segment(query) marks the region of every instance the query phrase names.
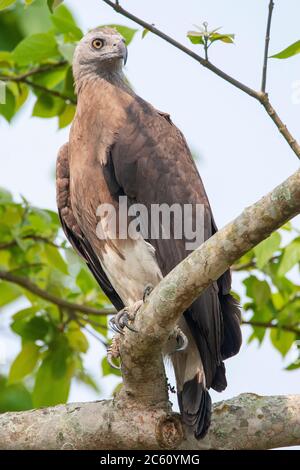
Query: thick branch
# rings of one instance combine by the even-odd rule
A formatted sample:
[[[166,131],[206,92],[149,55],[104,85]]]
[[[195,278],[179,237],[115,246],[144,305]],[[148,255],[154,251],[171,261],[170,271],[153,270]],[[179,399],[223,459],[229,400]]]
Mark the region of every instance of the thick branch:
[[[300,213],[300,169],[295,174],[255,204],[245,209],[242,214],[209,239],[178,265],[159,283],[137,315],[135,326],[139,335],[127,330],[121,345],[122,368],[125,387],[123,393],[135,400],[154,404],[157,399],[163,400],[163,372],[163,368],[159,359],[162,347],[182,314],[191,304],[211,283],[219,278],[234,262],[290,219]],[[148,358],[151,349],[151,362]]]
[[[161,31],[151,24],[144,21],[126,10],[118,4],[110,0],[102,0],[117,12],[135,22],[172,45],[194,59],[203,66],[224,80],[255,99],[261,103],[270,117],[278,128],[282,135],[296,155],[299,160],[300,158],[300,145],[292,135],[284,124],[275,110],[272,106],[266,93],[257,91],[244,84],[233,77],[224,72],[209,61],[194,52],[168,35]]]
[[[0,448],[8,450],[27,449],[84,449],[88,450],[139,449],[167,449],[194,450],[217,449],[269,449],[277,447],[300,445],[300,396],[285,396],[263,397],[253,394],[244,394],[232,399],[215,404],[210,428],[208,434],[204,440],[197,441],[187,429],[183,429],[178,414],[167,414],[160,410],[150,412],[146,409],[130,409],[121,408],[113,401],[103,401],[92,403],[82,403],[56,406],[51,408],[21,412],[0,414]]]
[[[98,315],[109,315],[116,312],[114,309],[107,308],[103,309],[99,309],[85,305],[78,304],[64,300],[42,289],[38,286],[29,280],[23,277],[4,271],[0,271],[0,279],[12,283],[21,287],[43,299],[60,307],[66,309],[70,311],[80,312],[85,314]]]
[[[267,72],[268,60],[268,56],[270,37],[272,18],[273,11],[274,7],[274,1],[270,0],[269,5],[269,9],[266,34],[265,40],[264,59],[263,65],[262,82],[261,90],[264,94],[266,91]]]

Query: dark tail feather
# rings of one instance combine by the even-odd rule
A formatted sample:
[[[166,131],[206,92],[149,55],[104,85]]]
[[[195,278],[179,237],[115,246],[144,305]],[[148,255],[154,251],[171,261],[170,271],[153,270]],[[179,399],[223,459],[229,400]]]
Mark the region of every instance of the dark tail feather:
[[[229,294],[225,295],[220,295],[219,297],[223,318],[223,323],[224,333],[223,340],[221,348],[222,359],[226,359],[237,354],[238,353],[242,343],[242,338],[240,324],[241,315],[238,302]]]
[[[226,373],[225,365],[222,361],[221,364],[217,366],[215,374],[212,382],[211,387],[218,392],[221,392],[225,390],[227,386]]]
[[[178,393],[178,402],[183,420],[186,425],[194,429],[195,438],[199,439],[203,438],[206,434],[210,425],[211,417],[211,399],[208,391],[204,388],[203,384],[198,382],[198,378],[197,376],[193,379],[184,383],[183,390]]]

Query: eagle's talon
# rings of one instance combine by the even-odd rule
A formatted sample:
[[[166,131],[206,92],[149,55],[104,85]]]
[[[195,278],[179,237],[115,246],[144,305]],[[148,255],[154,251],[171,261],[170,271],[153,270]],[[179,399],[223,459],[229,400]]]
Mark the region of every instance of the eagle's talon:
[[[177,326],[176,326],[173,331],[169,338],[172,342],[172,345],[174,340],[176,341],[176,346],[172,352],[175,353],[183,351],[187,348],[188,344],[188,339],[181,329]]]
[[[133,332],[137,332],[138,331],[131,326],[129,322],[134,321],[136,313],[141,306],[144,301],[137,301],[132,305],[121,310],[109,320],[109,324],[113,331],[120,334],[124,335],[124,328],[126,327]]]
[[[124,334],[120,326],[117,324],[116,319],[117,318],[113,317],[109,320],[109,325],[114,332],[120,334]]]
[[[153,290],[154,288],[155,287],[151,284],[147,284],[144,290],[143,297],[143,303],[145,303],[147,299]]]
[[[115,369],[119,370],[122,368],[121,367],[116,365],[113,361],[113,359],[116,359],[120,357],[120,350],[119,352],[120,346],[120,337],[119,335],[115,335],[112,339],[111,345],[107,348],[107,361],[110,366]]]

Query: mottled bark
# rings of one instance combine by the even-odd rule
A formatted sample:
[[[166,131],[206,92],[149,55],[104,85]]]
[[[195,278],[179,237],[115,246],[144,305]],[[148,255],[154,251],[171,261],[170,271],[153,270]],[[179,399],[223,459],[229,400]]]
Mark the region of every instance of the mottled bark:
[[[16,413],[7,413],[0,415],[0,449],[96,449],[100,450],[127,449],[169,449],[192,450],[221,449],[268,449],[280,446],[300,445],[300,396],[261,397],[254,394],[244,394],[236,398],[215,404],[211,427],[205,439],[197,441],[189,431],[182,427],[178,414],[167,414],[160,410],[150,412],[143,408],[131,410],[126,410],[113,401],[104,401],[63,405],[50,408]]]

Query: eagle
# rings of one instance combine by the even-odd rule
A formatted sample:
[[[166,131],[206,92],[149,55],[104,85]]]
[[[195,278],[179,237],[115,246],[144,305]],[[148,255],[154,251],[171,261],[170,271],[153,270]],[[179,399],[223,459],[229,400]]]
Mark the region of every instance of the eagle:
[[[127,197],[127,205],[141,204],[150,210],[153,205],[200,205],[204,208],[201,229],[205,240],[212,236],[217,229],[203,184],[183,134],[173,123],[169,114],[158,110],[136,94],[123,74],[123,67],[127,59],[127,49],[124,38],[113,28],[101,27],[88,32],[76,46],[73,61],[73,72],[78,102],[68,141],[59,151],[57,162],[57,205],[62,226],[66,236],[76,251],[84,260],[101,288],[118,311],[122,312],[124,307],[140,305],[148,286],[154,286],[191,252],[184,237],[175,237],[173,223],[170,237],[156,236],[114,237],[105,212],[100,217],[104,236],[98,236],[99,208],[105,204],[120,212],[120,197]],[[231,273],[227,271],[198,297],[183,314],[177,325],[186,340],[184,347],[175,348],[170,356],[175,372],[178,401],[183,421],[193,430],[196,438],[202,438],[206,433],[210,424],[211,408],[210,388],[220,392],[227,387],[224,360],[238,353],[241,345],[240,314],[238,303],[231,294]],[[118,313],[117,329],[127,326]],[[194,209],[189,216],[194,219],[195,213]]]

